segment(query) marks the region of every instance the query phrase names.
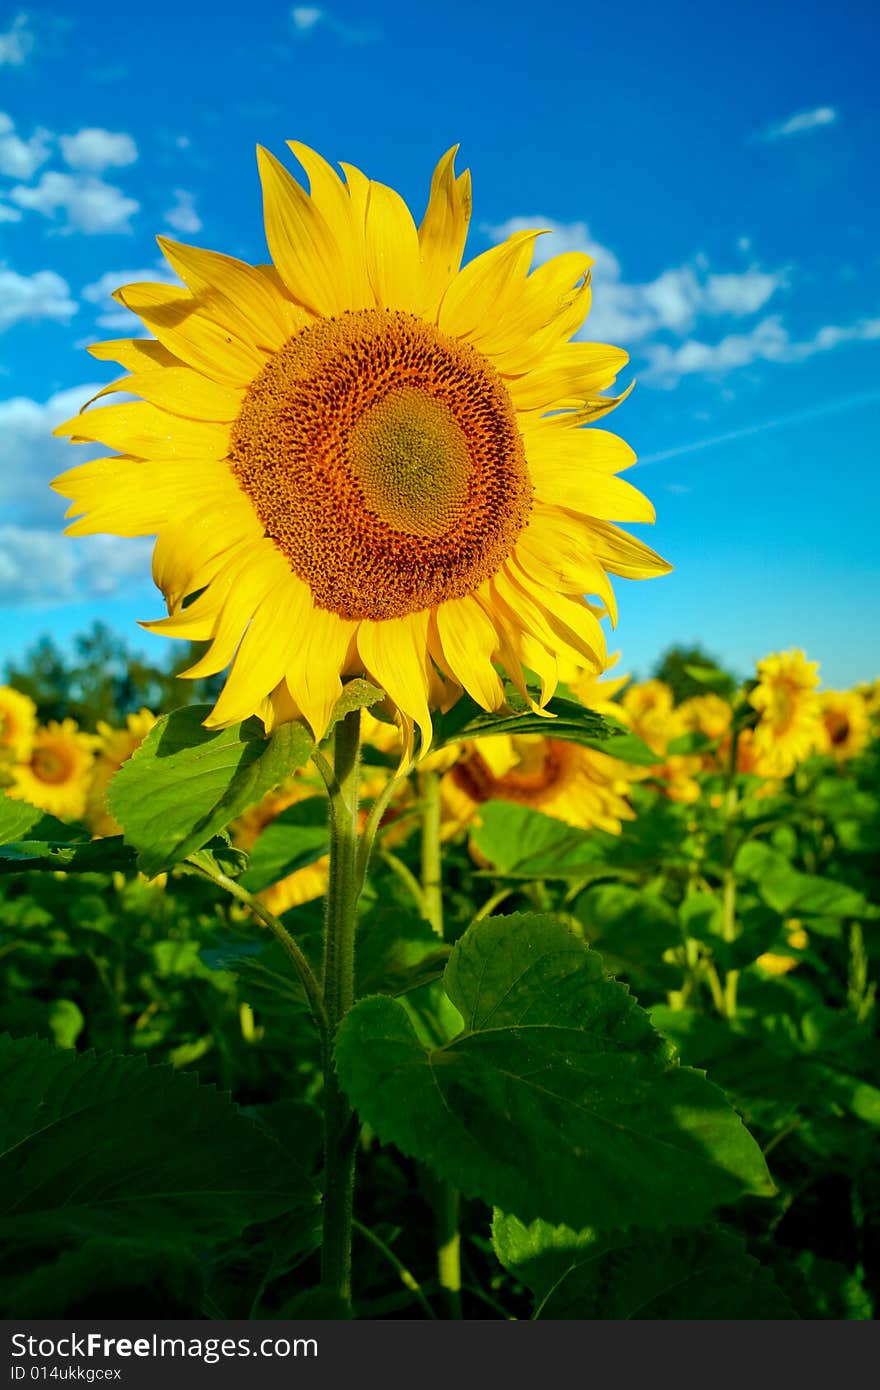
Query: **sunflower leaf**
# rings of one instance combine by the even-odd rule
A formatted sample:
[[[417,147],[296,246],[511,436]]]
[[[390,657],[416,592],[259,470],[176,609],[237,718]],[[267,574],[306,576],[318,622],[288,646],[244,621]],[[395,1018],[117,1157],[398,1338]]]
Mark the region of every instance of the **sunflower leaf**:
[[[656,1320],[685,1319],[763,1320],[795,1318],[794,1312],[769,1271],[749,1255],[741,1238],[721,1229],[657,1234],[638,1231],[601,1236],[591,1229],[578,1231],[537,1221],[526,1226],[515,1217],[496,1211],[492,1227],[493,1245],[501,1263],[530,1289],[535,1297],[534,1319]]]
[[[185,1248],[193,1241],[232,1235],[253,1222],[315,1204],[315,1193],[301,1172],[292,1173],[270,1136],[241,1114],[226,1096],[186,1074],[130,1057],[58,1050],[43,1040],[0,1035],[0,1233],[10,1245],[35,1247],[74,1244],[93,1238],[114,1237]]]
[[[516,914],[475,923],[454,948],[444,978],[446,993],[463,1018],[463,1029],[449,1044],[428,1050],[418,1039],[406,1010],[394,1000],[376,996],[358,1002],[340,1027],[336,1056],[341,1081],[361,1116],[383,1140],[426,1162],[466,1193],[499,1204],[520,1217],[607,1229],[702,1224],[715,1207],[747,1192],[766,1196],[775,1191],[759,1148],[721,1092],[699,1072],[677,1065],[626,988],[606,975],[600,958],[558,920],[544,915]]]
[[[0,874],[17,874],[33,870],[50,870],[68,873],[107,873],[133,870],[135,866],[135,852],[117,836],[90,841],[25,840],[0,845]]]
[[[111,782],[107,797],[110,811],[122,826],[126,843],[137,851],[139,868],[151,878],[170,868],[200,848],[236,816],[262,798],[307,761],[314,749],[314,741],[303,723],[283,723],[268,738],[256,717],[222,730],[205,729],[202,722],[210,710],[206,705],[183,708],[161,718]]]
[[[356,678],[347,682],[331,713],[324,736],[325,740],[329,736],[337,723],[355,709],[372,707],[385,699],[385,692],[364,678]]]
[[[657,755],[636,735],[614,720],[574,701],[560,697],[549,701],[542,715],[536,715],[516,692],[508,692],[508,711],[497,714],[487,713],[465,695],[444,715],[435,718],[435,735],[431,747],[436,750],[453,743],[500,735],[518,735],[539,734],[549,738],[578,743],[630,763],[649,766],[657,763]]]

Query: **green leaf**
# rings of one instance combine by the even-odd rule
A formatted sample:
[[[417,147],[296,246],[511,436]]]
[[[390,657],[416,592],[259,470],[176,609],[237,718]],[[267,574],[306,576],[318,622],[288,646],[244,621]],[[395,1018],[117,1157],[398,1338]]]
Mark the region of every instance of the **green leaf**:
[[[693,664],[685,664],[684,669],[685,674],[698,683],[726,695],[732,684],[730,676],[715,666],[704,666]]]
[[[71,1249],[25,1273],[19,1269],[0,1279],[0,1311],[5,1318],[125,1318],[135,1306],[139,1314],[159,1319],[167,1317],[198,1317],[201,1311],[202,1271],[197,1257],[189,1251],[131,1241],[98,1238]]]
[[[328,737],[338,722],[355,709],[372,707],[386,698],[383,690],[362,678],[354,678],[344,685],[343,692],[334,706],[330,716],[324,738]]]
[[[597,873],[604,876],[609,872],[604,859],[604,850],[609,837],[577,828],[525,806],[503,801],[489,801],[480,806],[478,819],[472,825],[470,835],[473,844],[494,870],[508,878],[537,879],[571,879],[582,881]]]
[[[315,1203],[314,1191],[288,1177],[283,1155],[268,1135],[241,1115],[226,1096],[186,1075],[129,1057],[57,1050],[44,1041],[0,1036],[0,1236],[18,1245],[33,1246],[111,1236],[151,1243],[185,1245],[191,1241],[234,1234],[252,1222]]]
[[[0,797],[0,845],[30,839],[63,842],[83,834],[81,830],[72,827],[25,801],[21,801],[3,793]]]
[[[336,1058],[341,1081],[362,1117],[383,1140],[424,1161],[466,1193],[499,1204],[526,1220],[536,1217],[577,1226],[618,1227],[701,1223],[713,1208],[746,1192],[767,1195],[774,1189],[759,1149],[723,1096],[703,1075],[670,1062],[664,1044],[625,987],[605,975],[600,957],[557,920],[547,916],[518,914],[476,922],[454,948],[444,978],[446,993],[463,1018],[463,1030],[448,1044],[430,1049],[421,1044],[402,1005],[388,998],[369,998],[356,1005],[339,1028]]]
[[[250,853],[248,868],[242,879],[242,886],[253,892],[257,892],[321,858],[329,852],[328,803],[324,796],[318,795],[299,802],[285,809],[261,832]]]
[[[526,1226],[515,1217],[496,1212],[493,1224],[493,1243],[500,1262],[532,1291],[536,1300],[533,1318],[615,1320],[758,1320],[793,1319],[796,1315],[770,1273],[748,1254],[743,1239],[723,1230],[668,1232],[660,1236],[640,1231],[603,1237],[591,1230],[576,1231],[538,1221]]]
[[[447,714],[435,718],[432,748],[436,750],[452,743],[505,734],[513,735],[538,734],[551,738],[579,743],[631,763],[649,766],[657,763],[657,755],[639,738],[616,721],[587,708],[575,701],[560,697],[548,701],[544,715],[536,715],[519,694],[508,690],[507,703],[512,712],[508,714],[488,714],[466,695],[459,699]]]
[[[375,993],[394,995],[404,994],[442,976],[451,949],[435,933],[428,922],[414,914],[388,907],[374,907],[359,920],[357,931],[357,992],[359,996]]]
[[[880,916],[880,909],[868,903],[863,894],[847,885],[828,878],[802,873],[796,869],[783,854],[758,841],[749,841],[740,848],[735,858],[734,869],[737,875],[755,882],[764,901],[781,915],[814,915],[828,917],[844,917],[875,918]]]
[[[306,726],[297,722],[282,724],[268,738],[256,717],[224,730],[209,730],[202,726],[210,707],[195,706],[175,711],[159,720],[132,757],[124,763],[109,787],[108,808],[124,829],[126,843],[137,849],[139,868],[150,877],[170,868],[201,847],[236,816],[263,797],[308,760],[315,746]]]
[[[109,873],[115,871],[132,871],[135,866],[135,855],[133,849],[125,844],[119,835],[96,840],[55,842],[32,840],[0,845],[0,873],[18,874],[33,870],[53,870],[68,873]]]

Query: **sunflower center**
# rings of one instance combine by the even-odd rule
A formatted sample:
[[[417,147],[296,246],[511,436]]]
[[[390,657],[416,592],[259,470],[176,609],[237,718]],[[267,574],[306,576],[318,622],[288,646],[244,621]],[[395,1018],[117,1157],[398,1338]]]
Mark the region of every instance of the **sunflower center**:
[[[409,314],[379,309],[360,311],[321,321],[299,333],[274,355],[251,385],[231,434],[229,465],[274,543],[311,590],[317,605],[348,619],[381,620],[403,616],[471,592],[500,568],[528,520],[533,494],[515,414],[505,384],[487,361],[473,349]]]
[[[35,777],[40,781],[50,784],[61,784],[69,777],[71,770],[71,764],[59,749],[49,746],[42,746],[34,750],[31,759],[31,769]]]
[[[523,736],[516,740],[518,759],[517,766],[497,777],[475,748],[467,758],[456,763],[451,771],[453,781],[477,803],[496,798],[527,804],[535,802],[565,780],[570,761],[570,751],[567,743],[535,735],[533,740]]]
[[[832,745],[840,746],[846,743],[850,732],[849,718],[843,713],[838,711],[826,712],[825,718],[826,726]]]

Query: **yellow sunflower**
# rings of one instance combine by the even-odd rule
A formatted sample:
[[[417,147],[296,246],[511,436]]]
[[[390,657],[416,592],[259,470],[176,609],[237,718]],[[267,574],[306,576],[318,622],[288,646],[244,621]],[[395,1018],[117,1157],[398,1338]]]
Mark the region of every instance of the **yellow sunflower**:
[[[110,782],[124,762],[128,760],[144,740],[156,721],[156,716],[145,708],[127,716],[125,728],[115,728],[104,721],[99,721],[96,755],[86,802],[86,819],[95,835],[106,836],[120,834],[123,830],[107,808],[106,797]]]
[[[760,716],[751,740],[751,756],[757,775],[773,778],[787,777],[813,750],[820,735],[820,702],[815,688],[818,683],[818,663],[807,661],[804,652],[796,649],[785,653],[769,655],[757,664],[758,684],[748,697]]]
[[[6,760],[19,761],[28,757],[32,748],[36,725],[36,706],[30,698],[9,686],[0,686],[0,763]]]
[[[711,693],[693,697],[683,702],[678,708],[677,713],[685,730],[699,732],[712,740],[722,739],[729,729],[732,719],[732,708],[728,702],[716,694]]]
[[[13,783],[6,793],[14,799],[23,800],[62,819],[79,820],[84,815],[95,741],[94,737],[79,732],[76,722],[72,719],[53,721],[37,729],[28,759],[12,768]]]
[[[655,752],[664,753],[668,744],[681,730],[681,725],[675,714],[673,693],[670,687],[660,680],[653,679],[632,685],[623,693],[622,702],[623,716],[630,728]]]
[[[870,740],[870,715],[864,700],[857,692],[824,691],[820,696],[820,723],[817,741],[817,751],[829,754],[839,763],[858,755]]]
[[[480,803],[496,798],[527,806],[578,827],[597,827],[619,835],[623,821],[636,818],[627,796],[633,777],[641,772],[607,755],[573,743],[535,735],[502,735],[485,738],[466,746],[459,760],[444,777],[441,786],[446,833],[453,833],[471,820]]]
[[[487,711],[504,704],[497,664],[523,689],[523,667],[539,675],[544,704],[556,688],[558,655],[599,667],[605,646],[597,614],[616,610],[609,574],[637,578],[663,574],[670,566],[613,523],[654,520],[653,506],[617,474],[635,460],[625,442],[590,426],[618,402],[604,394],[628,359],[618,348],[575,340],[590,305],[589,257],[569,251],[529,271],[538,231],[520,232],[460,268],[471,207],[469,174],[455,175],[452,149],[434,171],[426,213],[418,229],[399,194],[344,164],[344,180],[312,149],[290,142],[310,181],[308,194],[270,153],[258,148],[267,242],[274,264],[257,266],[159,238],[164,254],[188,287],[137,283],[115,294],[156,337],[97,344],[90,351],[132,373],[105,389],[140,396],[140,401],[88,409],[56,432],[121,451],[63,474],[53,486],[72,501],[70,534],[158,535],[152,570],[170,615],[148,626],[173,636],[212,643],[190,676],[231,669],[208,724],[220,728],[257,712],[267,725],[302,714],[321,737],[345,676],[364,672],[386,691],[409,734],[418,725],[426,748],[431,736],[430,709],[448,704],[462,686]]]
[[[757,957],[756,964],[771,975],[784,975],[795,969],[800,963],[800,958],[773,952],[766,952]],[[809,938],[799,919],[790,919],[785,925],[785,932],[788,945],[793,949],[799,951],[805,951],[809,944]]]

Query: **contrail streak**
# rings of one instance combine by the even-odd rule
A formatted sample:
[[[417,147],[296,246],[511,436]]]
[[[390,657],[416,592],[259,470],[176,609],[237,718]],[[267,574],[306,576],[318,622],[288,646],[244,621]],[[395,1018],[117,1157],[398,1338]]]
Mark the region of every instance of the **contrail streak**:
[[[732,442],[764,432],[802,423],[880,402],[880,391],[874,390],[821,404],[787,415],[764,421],[735,430],[640,457],[637,463],[642,466],[656,463]]]

